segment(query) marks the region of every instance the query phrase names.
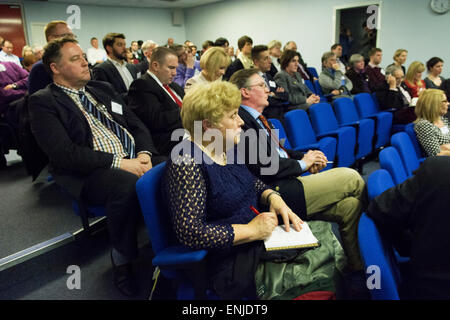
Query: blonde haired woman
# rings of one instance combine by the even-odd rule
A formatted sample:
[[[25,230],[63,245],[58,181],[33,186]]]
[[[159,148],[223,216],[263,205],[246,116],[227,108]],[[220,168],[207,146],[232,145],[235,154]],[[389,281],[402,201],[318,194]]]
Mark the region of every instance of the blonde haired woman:
[[[408,68],[408,70],[405,76],[405,80],[404,82],[409,89],[412,98],[417,98],[422,90],[426,90],[426,84],[422,78],[422,74],[425,70],[425,67],[423,63],[419,61],[413,61]]]
[[[448,101],[446,96],[442,90],[434,89],[427,89],[420,94],[418,101],[415,107],[415,112],[418,118],[414,128],[418,139],[427,156],[446,155],[450,155],[450,131],[448,123],[448,119],[444,116],[448,110]]]
[[[214,47],[207,50],[202,56],[200,60],[200,68],[203,70],[195,76],[187,80],[184,88],[186,93],[194,84],[204,84],[218,80],[221,81],[223,76],[229,65],[231,60],[230,57],[225,50],[221,47]]]
[[[407,53],[409,52],[405,49],[397,49],[394,54],[393,57],[394,63],[388,66],[395,65],[402,68],[404,74],[406,74],[406,70],[403,64],[405,64],[407,57]]]

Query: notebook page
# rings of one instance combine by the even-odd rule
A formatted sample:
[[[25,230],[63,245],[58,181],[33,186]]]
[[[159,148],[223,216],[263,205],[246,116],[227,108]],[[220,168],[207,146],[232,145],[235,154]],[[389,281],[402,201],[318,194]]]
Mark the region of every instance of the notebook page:
[[[301,225],[302,227],[301,231],[296,231],[291,224],[290,232],[286,232],[284,226],[277,226],[274,230],[269,238],[264,241],[265,246],[267,251],[274,250],[289,249],[293,248],[312,247],[318,246],[318,241],[311,231],[308,224],[305,222]]]

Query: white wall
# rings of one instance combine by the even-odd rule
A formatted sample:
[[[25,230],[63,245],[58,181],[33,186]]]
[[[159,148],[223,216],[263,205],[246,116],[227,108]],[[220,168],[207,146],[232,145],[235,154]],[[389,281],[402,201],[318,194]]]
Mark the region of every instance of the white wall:
[[[186,32],[187,37],[199,46],[205,39],[213,40],[223,35],[237,49],[237,39],[245,34],[252,38],[255,44],[267,44],[270,40],[277,39],[284,43],[290,40],[296,41],[304,59],[309,65],[320,69],[320,57],[333,43],[333,23],[334,7],[351,4],[364,5],[374,1],[342,0],[279,0],[275,1],[259,0],[228,0],[219,3],[192,8],[185,10]],[[382,67],[392,63],[392,55],[397,48],[406,48],[409,52],[407,65],[417,59],[424,63],[433,56],[439,56],[445,61],[443,75],[450,78],[450,13],[443,15],[434,14],[429,7],[429,0],[381,0],[381,8],[379,38],[379,47],[383,49],[384,55]]]
[[[89,41],[91,37],[97,37],[101,46],[101,40],[108,32],[117,32],[124,33],[127,39],[127,46],[131,45],[131,40],[152,40],[160,44],[166,44],[168,37],[173,37],[176,42],[184,42],[185,38],[185,29],[184,25],[179,27],[172,25],[172,14],[170,9],[133,8],[83,5],[79,5],[81,12],[81,28],[73,30],[77,36],[81,46],[85,50],[90,47]],[[31,27],[32,23],[46,23],[52,20],[66,20],[71,15],[66,13],[67,4],[52,3],[44,2],[27,2],[23,3],[25,19],[30,42],[31,40]]]

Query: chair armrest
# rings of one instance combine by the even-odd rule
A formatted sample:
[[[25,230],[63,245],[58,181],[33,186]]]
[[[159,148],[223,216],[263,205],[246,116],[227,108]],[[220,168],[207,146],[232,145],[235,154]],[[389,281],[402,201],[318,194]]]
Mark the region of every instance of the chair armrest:
[[[314,144],[303,145],[295,148],[293,148],[293,150],[298,151],[307,152],[309,150],[320,150],[320,145],[318,143],[314,143]]]
[[[179,266],[200,262],[204,259],[208,252],[207,250],[195,250],[182,246],[176,246],[172,247],[169,247],[161,251],[154,257],[152,261],[153,265],[158,266],[170,266],[174,267]]]

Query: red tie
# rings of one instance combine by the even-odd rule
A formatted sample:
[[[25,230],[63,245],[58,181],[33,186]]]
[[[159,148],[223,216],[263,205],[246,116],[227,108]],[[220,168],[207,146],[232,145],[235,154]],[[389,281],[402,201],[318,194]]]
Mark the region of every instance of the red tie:
[[[175,93],[174,95],[174,93],[171,89],[167,84],[163,84],[163,86],[169,93],[173,98],[179,107],[182,108],[182,100],[181,102]]]
[[[261,114],[258,118],[263,124],[263,125],[267,131],[268,131],[269,135],[272,139],[280,148],[286,152],[288,158],[290,158],[288,153],[287,151],[281,144],[276,136],[277,135],[272,135],[272,128],[269,124],[268,120],[262,115]]]

